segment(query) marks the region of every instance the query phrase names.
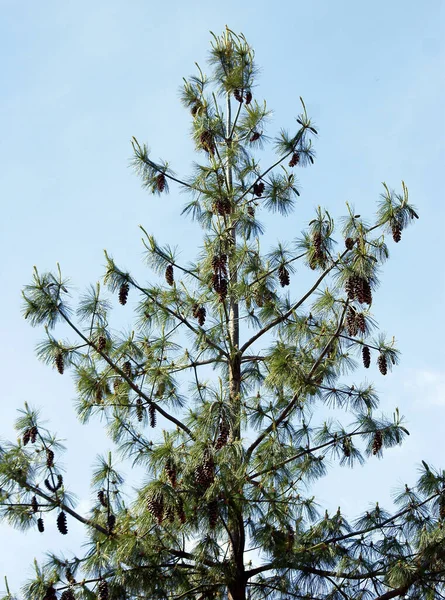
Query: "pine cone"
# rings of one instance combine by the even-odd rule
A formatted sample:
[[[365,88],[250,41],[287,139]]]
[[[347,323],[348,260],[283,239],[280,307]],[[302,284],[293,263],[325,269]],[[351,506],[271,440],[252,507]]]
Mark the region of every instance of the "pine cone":
[[[152,402],[149,406],[149,410],[150,426],[151,428],[155,428],[156,426],[156,416],[157,418],[155,406]]]
[[[68,532],[66,514],[62,511],[58,514],[57,521],[57,527],[60,533],[64,535],[66,535]]]
[[[365,334],[366,330],[366,323],[365,318],[363,313],[357,313],[356,315],[356,319],[355,319],[358,330],[362,333]]]
[[[143,405],[142,400],[139,396],[136,401],[136,412],[137,420],[140,422],[142,422],[144,414],[144,409]]]
[[[161,194],[164,190],[166,185],[166,179],[164,174],[162,173],[160,173],[156,178],[156,185],[157,189]]]
[[[244,102],[243,101],[243,99],[241,91],[239,89],[235,89],[233,93],[236,100],[240,103]]]
[[[265,189],[265,186],[264,182],[260,181],[260,182],[254,184],[253,188],[253,192],[257,197],[261,197]]]
[[[345,284],[345,291],[349,300],[353,301],[355,298],[355,287],[356,289],[355,282],[355,276],[353,276],[348,278]]]
[[[218,519],[218,504],[217,500],[212,500],[212,501],[208,503],[207,507],[208,511],[209,525],[210,529],[214,529],[216,526]]]
[[[29,442],[31,438],[31,431],[29,427],[28,429],[26,429],[23,435],[22,441],[24,446],[26,446]]]
[[[252,99],[252,93],[250,90],[246,92],[245,97],[245,104],[248,105],[251,103]]]
[[[349,335],[353,337],[357,335],[358,331],[358,328],[356,320],[356,312],[354,308],[349,306],[346,318],[346,327]]]
[[[295,540],[295,534],[294,529],[290,526],[288,526],[286,544],[286,551],[289,552],[292,550]]]
[[[223,277],[220,279],[218,293],[220,302],[224,302],[224,301],[227,296],[228,288],[228,284],[227,280]]]
[[[54,463],[54,453],[51,449],[47,448],[46,451],[46,464],[48,468],[49,468],[53,467]]]
[[[260,138],[261,134],[258,132],[254,132],[250,138],[249,142],[250,141],[252,143],[256,141]]]
[[[215,151],[215,146],[213,136],[211,132],[209,131],[205,131],[201,134],[200,139],[201,145],[204,150],[208,153],[213,156]]]
[[[58,352],[55,357],[55,364],[58,371],[61,375],[64,373],[64,363],[63,354],[60,352]]]
[[[65,577],[69,584],[73,585],[77,582],[76,581],[69,567],[68,567],[65,572]]]
[[[354,245],[354,239],[349,237],[345,239],[345,245],[346,249],[350,250],[352,249]]]
[[[284,265],[280,265],[278,269],[278,275],[281,287],[284,287],[290,285],[290,280],[289,273],[285,266]]]
[[[164,516],[164,500],[162,494],[158,493],[159,494],[149,496],[147,500],[147,507],[149,511],[157,521],[158,525],[162,523]]]
[[[386,375],[387,373],[387,362],[386,358],[384,354],[380,354],[377,360],[378,368],[382,375]]]
[[[108,501],[104,490],[100,490],[97,494],[98,499],[101,505],[106,508],[108,507]]]
[[[41,517],[37,519],[37,524],[38,530],[41,534],[42,533],[44,532],[44,523],[42,518]]]
[[[99,352],[103,352],[105,350],[106,344],[106,337],[102,335],[98,338],[97,346]]]
[[[125,283],[122,283],[119,289],[119,303],[124,306],[127,302],[128,295],[129,291],[129,285],[127,282],[123,282]]]
[[[294,167],[298,164],[300,160],[300,156],[298,152],[294,152],[289,162],[289,167]]]
[[[372,302],[372,293],[369,281],[366,279],[357,276],[354,280],[354,289],[355,295],[358,300],[361,304],[365,303],[370,305]]]
[[[368,346],[363,346],[362,350],[362,354],[363,364],[365,368],[369,368],[371,360],[370,350]]]
[[[116,523],[116,517],[115,515],[110,513],[107,518],[107,528],[110,535],[112,533]]]
[[[342,449],[345,457],[348,458],[351,456],[351,448],[352,444],[351,439],[349,436],[343,439],[342,445]]]
[[[214,482],[215,475],[214,470],[214,461],[212,456],[206,451],[204,455],[203,462],[196,467],[194,474],[196,483],[206,489]]]
[[[248,206],[247,209],[247,214],[252,218],[256,217],[255,216],[255,210],[253,206]]]
[[[323,242],[322,236],[320,232],[315,232],[313,235],[313,246],[314,244],[316,258],[320,258],[323,254],[322,244]]]
[[[203,326],[205,322],[206,316],[206,311],[205,307],[201,306],[198,310],[197,319],[200,326]]]
[[[175,488],[177,484],[177,473],[176,468],[173,462],[169,459],[168,459],[165,466],[165,471],[172,487]]]
[[[221,420],[219,426],[219,435],[215,443],[215,450],[217,451],[219,450],[226,445],[229,437],[230,431],[230,430],[229,426],[225,420]]]
[[[37,513],[39,508],[38,502],[36,496],[34,495],[31,500],[31,506],[33,513]]]
[[[30,430],[30,440],[33,445],[36,441],[38,433],[37,427],[36,426],[32,426]]]
[[[399,224],[396,224],[392,226],[392,235],[394,242],[398,243],[401,239],[401,234],[402,230]]]
[[[194,318],[197,318],[199,311],[199,305],[195,303],[192,308],[192,314]]]
[[[377,431],[374,436],[374,438],[372,447],[372,451],[373,455],[377,455],[381,450],[383,445],[383,440],[381,431]]]
[[[124,362],[122,366],[122,370],[127,377],[130,378],[132,377],[132,369],[131,362],[128,360]]]
[[[220,197],[213,203],[213,207],[212,208],[214,213],[223,216],[231,213],[231,205],[229,199],[226,197]]]
[[[99,583],[98,586],[98,600],[108,600],[109,595],[108,590],[108,586],[107,581],[102,579]]]
[[[174,276],[173,267],[172,265],[168,265],[165,272],[165,278],[168,285],[173,286],[174,282]]]
[[[57,597],[55,588],[52,585],[47,588],[45,595],[42,600],[57,600]]]
[[[75,596],[73,590],[70,588],[63,592],[60,598],[60,600],[75,600]]]

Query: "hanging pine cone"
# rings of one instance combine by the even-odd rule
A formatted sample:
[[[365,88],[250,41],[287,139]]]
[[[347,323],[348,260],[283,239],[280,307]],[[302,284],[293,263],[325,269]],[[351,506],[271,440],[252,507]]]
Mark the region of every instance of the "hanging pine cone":
[[[63,354],[60,352],[58,352],[55,357],[55,364],[58,371],[61,376],[64,372],[64,363]]]
[[[289,273],[285,266],[284,265],[280,265],[278,269],[278,275],[281,287],[284,287],[290,285],[290,280]]]
[[[170,483],[173,488],[175,488],[177,484],[177,473],[176,468],[172,460],[168,459],[165,466],[165,471]]]
[[[243,101],[243,97],[241,92],[239,89],[235,89],[233,93],[236,100],[240,103],[244,102]]]
[[[349,237],[345,239],[345,245],[346,249],[350,250],[352,249],[354,245],[354,241],[353,238]]]
[[[142,400],[139,396],[136,401],[136,412],[137,420],[140,422],[142,422],[144,413],[144,409],[143,405]]]
[[[165,278],[168,285],[173,286],[174,282],[174,276],[173,267],[172,265],[168,265],[165,272]]]
[[[57,597],[55,588],[52,585],[47,588],[45,595],[42,600],[57,600]]]
[[[217,451],[219,450],[226,445],[229,437],[230,431],[229,425],[227,423],[224,419],[222,419],[219,424],[219,435],[215,443],[215,450]]]
[[[108,507],[108,503],[106,495],[104,490],[100,490],[97,494],[97,497],[101,505],[106,508]]]
[[[219,214],[220,216],[224,216],[231,213],[231,206],[230,201],[227,197],[223,196],[217,199],[213,204],[212,209],[215,214]]]
[[[349,300],[353,301],[355,298],[355,291],[356,287],[355,282],[356,279],[355,276],[351,276],[346,280],[345,287],[345,291]]]
[[[187,521],[186,516],[184,509],[183,501],[181,497],[179,497],[177,502],[176,511],[179,520],[181,524],[183,524]]]
[[[38,433],[38,430],[36,426],[32,426],[30,430],[30,440],[33,445],[36,441]]]
[[[38,502],[36,496],[34,495],[31,500],[31,506],[33,513],[37,513],[39,508]]]
[[[357,335],[358,329],[357,323],[356,320],[356,312],[354,308],[350,306],[348,309],[346,319],[346,327],[349,335],[353,337]]]
[[[201,306],[198,310],[197,319],[200,326],[203,326],[205,322],[206,318],[206,311],[205,307]]]
[[[71,569],[68,567],[65,572],[65,577],[69,584],[73,585],[77,582],[72,574]]]
[[[246,92],[245,97],[245,104],[248,105],[251,103],[252,99],[252,93],[250,90]]]
[[[378,368],[382,375],[386,375],[387,373],[387,362],[386,358],[384,354],[380,354],[377,360]]]
[[[213,530],[216,526],[218,519],[218,504],[217,500],[211,500],[213,501],[209,502],[207,506],[209,522],[209,527]]]
[[[257,197],[261,197],[265,189],[265,186],[264,182],[260,181],[260,182],[254,184],[253,188],[253,192]]]
[[[125,283],[122,283],[119,289],[119,294],[118,299],[119,297],[119,303],[124,306],[127,302],[129,290],[129,285],[127,282],[123,282]]]
[[[75,596],[73,590],[70,588],[63,592],[60,598],[60,600],[75,600]]]
[[[366,324],[365,317],[363,313],[357,313],[356,316],[356,324],[358,329],[361,333],[365,334],[366,330]]]
[[[252,218],[256,217],[255,216],[255,210],[253,206],[248,206],[247,209],[247,214]]]
[[[66,514],[62,511],[58,514],[57,521],[57,527],[59,531],[62,535],[66,535],[68,533],[67,522]]]
[[[352,445],[351,438],[348,436],[343,439],[342,443],[342,447],[343,453],[346,458],[349,458],[351,455],[351,449]]]
[[[107,518],[107,528],[110,535],[112,533],[116,523],[116,517],[115,515],[110,513]]]
[[[51,449],[47,448],[46,451],[46,464],[48,468],[51,468],[54,464],[54,453]]]
[[[37,527],[39,532],[42,533],[44,532],[44,523],[42,518],[41,517],[37,519]]]
[[[199,309],[199,305],[195,303],[192,308],[192,314],[194,318],[197,318]]]
[[[154,495],[150,495],[147,500],[147,507],[149,511],[156,520],[159,526],[162,522],[164,517],[164,500],[162,494],[158,494]]]
[[[362,349],[362,354],[363,364],[365,368],[369,368],[371,360],[371,356],[369,347],[365,345]]]
[[[107,581],[102,579],[99,583],[98,586],[98,600],[108,600],[109,594]]]
[[[401,234],[402,230],[399,224],[396,224],[392,226],[392,235],[394,242],[398,243],[401,239]]]
[[[374,436],[372,448],[372,451],[373,455],[377,455],[381,450],[383,445],[383,439],[381,431],[377,431]]]
[[[131,362],[128,360],[124,362],[122,366],[122,370],[127,377],[130,378],[132,377],[132,369]]]
[[[370,305],[372,302],[372,293],[369,281],[366,278],[356,277],[354,281],[354,289],[355,295],[358,300],[361,304],[365,303]]]
[[[300,156],[298,152],[294,152],[289,162],[289,167],[294,167],[298,164],[300,160]]]
[[[103,352],[105,350],[106,344],[106,337],[102,335],[100,336],[99,336],[97,344],[98,350],[99,352]]]
[[[252,143],[256,141],[260,138],[261,134],[258,132],[254,132],[250,138],[249,142],[250,141]]]
[[[31,428],[27,428],[29,429],[26,429],[23,435],[22,441],[24,446],[26,446],[29,442],[31,438]]]
[[[322,236],[320,232],[315,232],[313,235],[313,243],[315,250],[315,254],[316,258],[321,258],[323,255],[323,250],[322,245],[323,241]]]
[[[200,140],[202,148],[208,153],[213,156],[215,151],[215,146],[213,136],[211,132],[209,131],[204,131],[200,136]]]
[[[196,467],[194,475],[196,483],[200,485],[206,489],[214,482],[215,475],[214,470],[214,462],[213,458],[207,450],[204,455],[203,462]]]
[[[157,190],[161,193],[164,191],[166,184],[166,179],[164,174],[162,173],[161,173],[157,175],[156,180],[156,186]]]
[[[151,428],[155,428],[156,426],[156,411],[155,406],[152,402],[149,406],[149,412],[150,426]]]
[[[218,291],[219,299],[220,302],[224,302],[224,301],[227,296],[228,288],[228,284],[227,280],[223,277],[222,277],[219,282],[219,287]]]

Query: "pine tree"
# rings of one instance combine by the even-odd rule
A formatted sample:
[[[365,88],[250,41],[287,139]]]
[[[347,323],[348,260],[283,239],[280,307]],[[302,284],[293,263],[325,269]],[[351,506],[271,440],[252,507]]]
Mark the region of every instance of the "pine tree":
[[[0,477],[2,517],[14,527],[43,529],[50,520],[69,538],[69,521],[83,522],[87,538],[87,553],[70,561],[53,555],[23,590],[28,600],[48,598],[205,599],[341,599],[440,598],[445,567],[444,534],[445,472],[436,472],[425,463],[417,485],[402,488],[396,499],[398,510],[392,514],[377,505],[350,524],[339,510],[334,514],[321,511],[309,489],[312,481],[326,474],[328,461],[348,466],[380,458],[388,448],[400,444],[408,433],[397,409],[392,417],[376,416],[379,401],[372,384],[342,384],[341,375],[359,368],[354,355],[370,366],[371,351],[385,375],[398,363],[398,350],[382,335],[370,336],[375,325],[371,313],[380,266],[389,256],[384,234],[399,243],[402,231],[417,215],[403,183],[401,195],[385,186],[372,226],[349,208],[343,223],[343,244],[334,245],[334,222],[327,210],[320,208],[293,248],[283,243],[266,252],[259,247],[262,230],[257,213],[277,212],[288,218],[300,194],[295,170],[314,164],[313,142],[318,134],[303,104],[293,132],[281,131],[274,141],[276,161],[266,168],[260,161],[269,111],[257,94],[254,54],[244,37],[227,29],[220,37],[212,36],[209,78],[201,71],[183,83],[182,101],[192,116],[193,137],[200,160],[191,178],[179,179],[166,162],[154,162],[146,146],[133,139],[134,164],[144,186],[154,195],[168,194],[170,186],[190,192],[190,199],[182,212],[202,225],[202,249],[195,263],[182,265],[177,252],[142,229],[149,267],[153,273],[150,284],[140,283],[107,253],[104,283],[122,306],[137,299],[137,317],[132,335],[116,335],[110,324],[111,303],[99,284],[80,298],[75,312],[68,304],[67,284],[59,270],[55,273],[34,273],[32,283],[23,289],[24,315],[33,326],[45,326],[46,338],[38,347],[38,357],[59,371],[73,371],[77,389],[79,418],[84,421],[106,413],[109,435],[122,456],[145,469],[147,476],[131,502],[124,501],[125,483],[111,455],[98,461],[91,481],[95,503],[87,517],[76,511],[69,489],[69,473],[61,479],[61,443],[43,426],[37,412],[26,405],[16,423],[20,441],[1,446]],[[306,288],[292,278],[296,265],[307,265],[310,282]],[[74,334],[69,342],[59,342],[52,331],[61,322]],[[330,407],[345,410],[345,424],[325,419]]]

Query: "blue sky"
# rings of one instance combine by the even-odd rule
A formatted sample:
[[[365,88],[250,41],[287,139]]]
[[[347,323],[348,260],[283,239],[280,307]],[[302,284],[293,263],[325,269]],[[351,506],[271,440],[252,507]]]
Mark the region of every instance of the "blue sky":
[[[15,412],[26,401],[39,408],[57,432],[67,440],[67,476],[84,506],[88,498],[89,468],[97,452],[109,447],[97,423],[82,428],[72,415],[73,386],[69,376],[63,377],[37,362],[33,349],[43,333],[30,328],[20,315],[20,289],[30,281],[33,264],[44,270],[54,268],[57,261],[79,291],[102,276],[104,247],[142,279],[148,276],[141,259],[139,223],[163,241],[180,244],[185,257],[192,256],[198,229],[179,216],[184,199],[175,189],[161,201],[148,196],[129,167],[131,135],[149,144],[155,157],[167,158],[177,172],[187,174],[192,160],[188,115],[177,99],[182,77],[193,73],[195,60],[204,66],[210,39],[209,29],[219,34],[227,23],[234,31],[242,31],[255,49],[261,74],[255,94],[275,111],[268,132],[272,136],[282,127],[292,128],[302,95],[319,131],[316,165],[299,173],[303,191],[297,210],[289,219],[263,218],[269,226],[265,244],[297,237],[318,205],[326,206],[335,217],[344,213],[346,200],[371,219],[383,180],[398,190],[405,179],[421,219],[404,233],[400,245],[390,244],[391,260],[386,264],[373,308],[382,330],[395,335],[402,353],[402,364],[385,379],[374,368],[369,375],[381,393],[383,410],[391,412],[396,405],[406,415],[411,435],[405,445],[355,471],[339,470],[316,488],[322,500],[335,509],[340,502],[351,516],[378,499],[388,506],[391,487],[414,480],[420,459],[445,467],[445,370],[443,309],[445,293],[443,239],[444,205],[442,175],[445,143],[444,96],[444,2],[403,0],[365,2],[321,0],[317,2],[240,3],[230,0],[216,5],[201,1],[160,3],[114,0],[47,2],[1,0],[0,40],[2,61],[0,172],[2,211],[0,226],[2,292],[0,296],[2,393],[1,438],[12,438]],[[73,525],[70,540],[63,540],[50,525],[44,537],[34,532],[24,535],[1,526],[0,535],[9,541],[0,549],[0,576],[7,575],[16,590],[33,558],[64,544],[67,549],[80,543],[82,529]],[[129,311],[116,314],[116,324],[131,326]]]

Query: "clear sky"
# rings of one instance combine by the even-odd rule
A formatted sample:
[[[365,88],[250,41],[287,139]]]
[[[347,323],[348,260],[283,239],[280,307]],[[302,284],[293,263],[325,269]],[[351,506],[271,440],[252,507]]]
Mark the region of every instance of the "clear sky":
[[[384,379],[374,367],[369,374],[381,393],[382,409],[391,413],[396,405],[406,417],[411,434],[404,446],[386,452],[383,462],[376,459],[353,471],[341,469],[316,486],[321,501],[334,510],[340,503],[351,517],[379,498],[384,506],[390,506],[390,491],[399,484],[414,482],[420,459],[445,468],[445,367],[443,309],[445,294],[443,238],[444,209],[443,172],[445,153],[444,0],[305,1],[244,3],[232,0],[223,3],[96,0],[34,1],[1,0],[0,44],[2,67],[0,170],[1,217],[0,226],[2,292],[0,296],[2,396],[0,437],[14,439],[15,411],[26,401],[39,408],[68,446],[66,477],[83,506],[87,506],[90,468],[96,454],[109,447],[97,423],[82,428],[72,415],[73,382],[37,362],[33,348],[44,332],[32,330],[20,315],[20,289],[30,281],[33,264],[42,270],[53,269],[57,261],[79,291],[102,276],[104,247],[122,264],[142,279],[149,276],[142,264],[139,223],[163,242],[179,243],[191,257],[198,229],[179,216],[184,198],[174,189],[161,201],[148,196],[129,167],[131,135],[149,143],[155,157],[167,158],[177,172],[186,174],[192,161],[188,114],[177,100],[182,77],[193,73],[195,60],[204,66],[210,39],[209,29],[219,34],[226,24],[235,31],[242,31],[256,50],[257,61],[262,70],[256,97],[265,98],[275,114],[268,132],[271,136],[282,127],[292,128],[302,95],[319,129],[316,165],[298,173],[304,190],[295,214],[286,219],[271,219],[266,242],[295,238],[310,219],[317,204],[326,206],[334,216],[344,214],[346,200],[371,219],[383,180],[396,189],[405,179],[421,219],[404,233],[400,245],[390,243],[391,259],[387,264],[372,308],[382,330],[396,337],[403,354],[401,365]],[[82,529],[73,525],[68,541],[57,534],[53,523],[43,537],[34,531],[24,535],[0,526],[0,577],[7,574],[14,590],[26,578],[32,558],[61,547],[74,547],[81,541]],[[129,311],[117,315],[117,323],[130,326]]]

